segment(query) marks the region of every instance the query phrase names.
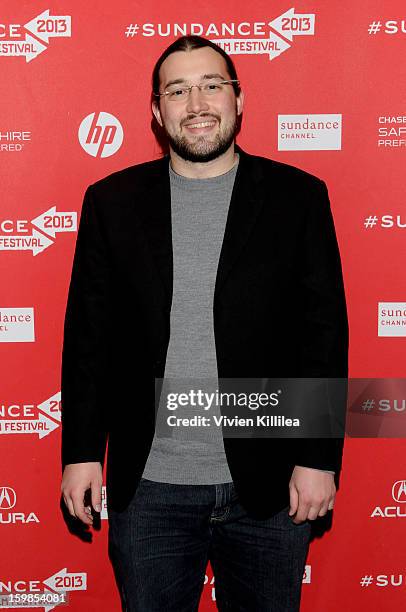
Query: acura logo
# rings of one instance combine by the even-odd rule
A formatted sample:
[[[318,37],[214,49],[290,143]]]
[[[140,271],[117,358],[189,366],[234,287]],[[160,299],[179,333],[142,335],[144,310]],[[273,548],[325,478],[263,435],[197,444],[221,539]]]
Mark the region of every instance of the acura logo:
[[[16,494],[14,490],[10,487],[0,487],[0,510],[8,510],[14,507],[16,503]]]
[[[392,489],[392,496],[395,501],[399,503],[405,503],[406,501],[406,480],[402,480],[400,481],[396,481],[393,486]]]

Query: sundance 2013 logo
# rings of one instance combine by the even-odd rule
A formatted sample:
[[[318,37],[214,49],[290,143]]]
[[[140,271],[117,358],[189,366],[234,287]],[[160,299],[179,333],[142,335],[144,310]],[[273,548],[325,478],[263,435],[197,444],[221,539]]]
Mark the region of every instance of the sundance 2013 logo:
[[[61,422],[61,391],[39,404],[4,402],[0,405],[0,434],[8,435],[27,434],[33,434],[38,436],[38,439],[42,439],[51,433],[59,427]]]
[[[131,23],[126,26],[124,33],[127,38],[133,38],[139,35],[145,37],[178,37],[184,35],[198,35],[208,38],[231,55],[254,55],[263,54],[268,55],[269,60],[273,60],[291,47],[292,42],[295,36],[314,36],[315,15],[308,13],[298,14],[293,7],[271,21],[245,22],[171,23]]]
[[[48,9],[25,24],[8,24],[0,23],[0,57],[12,57],[21,56],[25,57],[27,63],[34,59],[43,52],[48,49],[50,38],[71,37],[71,17],[66,15],[50,15],[50,10]]]
[[[30,221],[23,219],[14,220],[4,219],[0,221],[0,251],[31,251],[33,256],[35,256],[54,244],[56,233],[65,232],[73,232],[77,231],[77,212],[65,212],[57,211],[55,206],[54,206]]]
[[[68,572],[66,567],[44,579],[39,579],[32,577],[29,579],[25,578],[9,579],[3,574],[0,584],[0,598],[1,606],[8,609],[11,608],[39,609],[44,608],[45,612],[52,610],[57,606],[68,604],[71,592],[76,591],[83,591],[87,590],[87,573],[83,572]]]

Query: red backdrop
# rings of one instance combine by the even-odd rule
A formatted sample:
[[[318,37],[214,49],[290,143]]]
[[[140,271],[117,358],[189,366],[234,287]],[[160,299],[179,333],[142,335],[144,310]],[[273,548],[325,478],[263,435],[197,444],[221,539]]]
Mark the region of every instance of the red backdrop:
[[[406,148],[405,67],[406,20],[403,1],[335,2],[295,2],[259,0],[249,6],[239,0],[141,3],[129,0],[43,3],[36,0],[23,3],[3,0],[0,15],[1,118],[0,125],[1,186],[0,233],[1,296],[0,301],[0,425],[1,429],[0,504],[2,554],[0,564],[0,595],[68,591],[71,612],[82,610],[119,611],[119,598],[107,552],[107,524],[105,512],[100,531],[94,531],[91,544],[70,535],[60,512],[60,371],[63,319],[82,198],[87,185],[116,170],[161,155],[150,128],[150,75],[157,56],[180,34],[193,32],[217,41],[233,54],[246,99],[242,129],[238,141],[245,150],[296,165],[324,179],[328,186],[342,258],[350,322],[350,373],[352,377],[399,377],[403,376],[406,332],[404,166]],[[312,542],[304,578],[302,610],[322,612],[398,609],[404,601],[405,580],[403,552],[404,520],[404,441],[400,439],[346,439],[340,491],[337,496],[332,529]],[[215,610],[214,582],[209,564],[200,610]],[[396,318],[384,311],[394,307],[401,311]],[[283,322],[283,297],[279,295],[281,316]]]

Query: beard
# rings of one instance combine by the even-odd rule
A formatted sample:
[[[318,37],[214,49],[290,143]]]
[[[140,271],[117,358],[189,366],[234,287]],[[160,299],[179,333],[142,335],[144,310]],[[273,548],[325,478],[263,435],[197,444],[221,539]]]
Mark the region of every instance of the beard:
[[[166,134],[170,145],[177,155],[186,161],[193,162],[208,162],[213,160],[225,153],[234,141],[237,131],[237,116],[236,113],[233,119],[224,129],[219,131],[213,140],[210,140],[204,135],[195,136],[193,140],[188,140],[187,136],[182,136],[171,134],[164,128]],[[207,113],[198,116],[203,119],[213,117],[218,121],[221,127],[221,120],[219,116]],[[195,117],[189,117],[184,121],[187,121]]]

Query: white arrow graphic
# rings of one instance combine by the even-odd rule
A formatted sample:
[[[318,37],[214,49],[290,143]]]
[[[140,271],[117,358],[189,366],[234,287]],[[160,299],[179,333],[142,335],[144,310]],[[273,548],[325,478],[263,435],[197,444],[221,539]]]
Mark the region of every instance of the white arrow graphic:
[[[71,37],[71,16],[50,16],[50,10],[48,9],[42,13],[27,23],[26,23],[24,27],[36,36],[47,43],[49,43],[49,37]]]
[[[286,38],[291,41],[293,40],[293,36],[298,35],[314,35],[315,18],[315,14],[295,14],[295,9],[291,8],[283,14],[269,23],[269,25]]]
[[[28,63],[37,57],[41,53],[47,49],[48,48],[39,41],[35,39],[28,34],[26,34],[26,41],[27,43],[31,43],[33,50],[26,53],[26,62]]]
[[[60,409],[59,404],[61,400],[61,392],[59,391],[51,397],[40,404],[38,404],[38,408],[45,413],[56,420],[60,422],[61,420],[61,413]]]
[[[36,238],[40,241],[40,245],[33,248],[33,256],[35,256],[40,253],[53,244],[53,241],[38,232],[34,229],[33,228],[32,236]]]
[[[60,426],[52,420],[48,418],[45,414],[39,413],[38,419],[18,419],[8,420],[4,419],[0,420],[0,434],[10,435],[11,434],[38,434],[39,438],[40,439],[44,438]],[[20,429],[14,429],[16,425],[20,426]]]
[[[87,577],[86,573],[68,573],[67,568],[63,568],[45,580],[43,580],[43,583],[53,590],[58,592],[85,590],[87,589]],[[64,583],[69,582],[74,586],[65,586],[62,588],[56,585],[56,581],[58,578],[58,582],[62,582]],[[73,584],[77,582],[80,584]]]
[[[59,425],[53,421],[49,419],[45,414],[39,413],[39,415],[38,422],[42,424],[43,428],[39,430],[38,435],[39,435],[39,439],[41,439],[45,437],[51,433],[56,429],[60,426]]]
[[[273,48],[269,54],[269,59],[270,61],[274,59],[290,48],[290,45],[285,41],[272,32],[269,32],[269,39],[274,42]]]
[[[10,251],[31,250],[34,257],[35,256],[40,253],[53,244],[52,240],[40,233],[34,228],[31,235],[14,235],[0,236],[0,251]]]
[[[77,212],[56,212],[56,206],[54,206],[31,221],[31,223],[47,234],[55,238],[56,232],[75,232],[77,229]]]

